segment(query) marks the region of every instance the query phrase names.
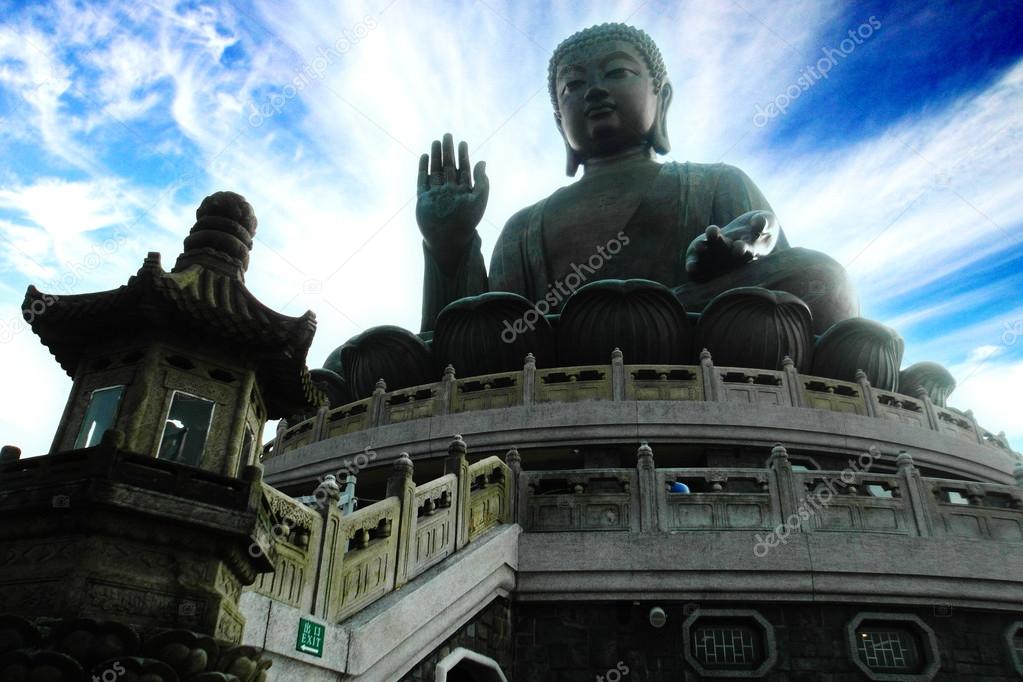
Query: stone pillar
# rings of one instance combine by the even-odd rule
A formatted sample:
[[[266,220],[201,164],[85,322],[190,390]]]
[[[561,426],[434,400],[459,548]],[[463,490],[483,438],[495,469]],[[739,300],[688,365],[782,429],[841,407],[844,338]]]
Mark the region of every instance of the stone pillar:
[[[517,449],[513,448],[505,454],[505,462],[510,469],[511,489],[509,497],[511,501],[510,517],[513,522],[523,525],[523,521],[521,516],[525,511],[525,499],[524,494],[525,490],[524,479],[522,471],[521,457]]]
[[[323,405],[318,410],[315,419],[312,432],[312,443],[326,439],[328,430],[328,420],[330,409],[328,405]]]
[[[413,478],[414,465],[407,452],[402,452],[393,464],[393,472],[387,481],[386,498],[397,497],[400,503],[399,523],[397,529],[397,556],[395,570],[395,590],[408,582],[412,561],[410,553],[413,549],[413,536],[416,525],[417,510],[414,505],[415,484]]]
[[[798,519],[797,509],[803,496],[798,487],[801,483],[794,474],[786,449],[780,442],[773,447],[766,466],[770,469],[774,484],[772,488],[772,508],[777,510],[775,521],[776,525],[784,524],[788,527],[787,520],[794,516]],[[798,523],[792,530],[796,532],[803,532],[802,524]]]
[[[228,450],[223,462],[222,474],[230,476],[234,474],[250,464],[251,452],[242,452],[247,422],[246,416],[248,412],[250,403],[250,397],[256,385],[255,372],[248,371],[244,373],[241,385],[236,394],[237,400],[232,423],[226,445]],[[253,434],[254,440],[259,434]],[[236,453],[233,457],[231,453]]]
[[[386,383],[382,377],[376,383],[373,393],[370,408],[370,426],[375,427],[385,424],[386,397],[387,389]]]
[[[918,386],[915,391],[915,395],[922,402],[931,430],[940,431],[940,424],[935,407],[926,389],[922,386]]]
[[[455,368],[449,363],[445,368],[441,380],[437,402],[434,409],[434,415],[445,415],[450,413],[451,409],[451,404],[456,391],[456,379]]]
[[[312,614],[326,620],[332,591],[340,592],[342,585],[334,578],[342,575],[341,568],[348,545],[348,538],[340,533],[340,525],[342,514],[338,507],[341,491],[334,476],[328,474],[313,492],[323,522],[314,580]]]
[[[656,468],[652,450],[645,440],[640,445],[637,451],[637,471],[639,487],[640,527],[641,532],[656,532],[658,528],[658,514],[659,496]]]
[[[444,474],[454,473],[457,478],[455,489],[456,493],[454,502],[456,514],[455,529],[455,551],[464,547],[468,540],[470,490],[469,469],[466,457],[467,451],[466,444],[460,435],[456,435],[448,446],[448,454],[444,463]]]
[[[710,352],[705,347],[700,354],[700,360],[701,370],[704,388],[704,400],[709,401],[724,401],[726,398],[723,384],[714,367]]]
[[[788,390],[791,404],[795,407],[805,407],[805,402],[801,380],[799,373],[795,367],[794,362],[791,357],[786,355],[783,359],[783,369],[785,376],[785,380]]]
[[[867,416],[872,417],[877,417],[877,403],[873,392],[872,387],[866,374],[862,369],[858,369],[855,376],[856,380],[860,387],[862,395],[864,400]]]
[[[623,353],[619,348],[615,348],[612,353],[611,358],[611,364],[612,400],[617,401],[621,401],[625,400],[626,390],[626,376],[624,366]]]
[[[906,504],[910,507],[912,516],[915,522],[919,536],[924,537],[929,537],[933,535],[933,530],[931,516],[929,512],[929,502],[926,498],[927,491],[912,458],[905,450],[899,452],[896,461]]]
[[[534,397],[535,377],[536,367],[535,362],[535,358],[532,353],[528,353],[525,358],[524,362],[522,386],[522,401],[524,406],[528,407],[532,405]]]

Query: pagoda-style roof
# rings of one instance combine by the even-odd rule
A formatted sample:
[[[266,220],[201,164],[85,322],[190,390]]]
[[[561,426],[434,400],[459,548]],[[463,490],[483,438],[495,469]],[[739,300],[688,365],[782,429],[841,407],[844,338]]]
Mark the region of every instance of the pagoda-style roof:
[[[47,294],[29,285],[23,308],[32,328],[67,373],[74,377],[85,354],[115,340],[129,342],[133,338],[152,340],[186,340],[196,348],[216,348],[254,363],[269,418],[286,417],[316,409],[326,399],[311,381],[305,360],[316,330],[315,314],[310,311],[299,317],[284,316],[261,303],[245,286],[243,276],[255,221],[251,216],[252,226],[243,259],[211,247],[204,230],[216,229],[203,224],[204,220],[226,222],[225,214],[225,200],[220,192],[206,200],[197,212],[199,220],[185,243],[185,250],[170,273],[162,269],[159,253],[150,253],[136,275],[126,285],[107,291],[68,296]],[[195,243],[200,236],[207,243]]]

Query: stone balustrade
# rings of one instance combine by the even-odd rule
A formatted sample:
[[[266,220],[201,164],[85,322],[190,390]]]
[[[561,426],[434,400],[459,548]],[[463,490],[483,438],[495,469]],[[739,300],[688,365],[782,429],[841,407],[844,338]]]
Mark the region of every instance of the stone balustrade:
[[[897,455],[897,474],[875,473],[869,467],[883,455],[875,450],[864,453],[843,471],[794,470],[785,448],[776,445],[765,469],[655,468],[652,451],[645,443],[638,451],[636,469],[600,469],[520,472],[521,499],[516,518],[526,532],[582,531],[698,531],[755,530],[793,532],[870,532],[922,537],[951,536],[1023,543],[1023,474],[1018,475],[1019,484],[1015,486],[922,477],[907,453]],[[672,483],[681,483],[688,492],[672,492]]]
[[[248,589],[334,623],[342,621],[418,576],[497,525],[511,523],[513,506],[512,471],[499,457],[488,457],[469,465],[465,443],[457,436],[449,446],[444,476],[418,486],[413,481],[413,464],[407,455],[396,459],[384,499],[345,515],[338,504],[342,491],[333,476],[326,477],[314,493],[315,509],[264,485],[274,525],[273,573],[264,574]]]
[[[372,397],[329,410],[323,409],[314,417],[292,426],[282,420],[275,439],[264,447],[264,459],[292,451],[315,442],[381,426],[458,413],[548,403],[567,403],[591,400],[608,401],[692,401],[737,402],[771,406],[811,408],[889,420],[942,433],[950,437],[997,448],[1009,454],[1013,453],[1003,434],[996,435],[977,426],[971,411],[961,412],[933,405],[925,393],[913,397],[873,388],[862,371],[855,383],[799,374],[787,358],[782,371],[714,366],[709,352],[702,353],[700,365],[625,365],[621,352],[616,350],[609,365],[536,369],[532,356],[527,356],[523,370],[459,379],[450,365],[439,382],[392,391],[380,380]]]

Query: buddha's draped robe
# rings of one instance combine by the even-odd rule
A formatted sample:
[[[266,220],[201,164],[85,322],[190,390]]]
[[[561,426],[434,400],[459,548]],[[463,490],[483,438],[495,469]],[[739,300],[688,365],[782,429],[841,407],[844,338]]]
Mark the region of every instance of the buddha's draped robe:
[[[801,281],[794,286],[790,276],[780,276],[792,268],[802,270],[825,259],[828,272],[815,276],[832,278],[840,266],[822,254],[802,249],[792,249],[781,231],[773,253],[759,261],[774,261],[774,267],[754,267],[751,263],[701,285],[690,281],[685,269],[685,252],[691,242],[711,225],[725,226],[735,218],[751,210],[773,211],[761,192],[742,170],[723,164],[665,163],[622,230],[629,238],[629,243],[618,256],[603,260],[601,267],[586,280],[643,278],[674,288],[689,309],[700,309],[720,288],[715,282],[734,286],[755,285],[779,288],[805,297]],[[488,276],[484,268],[480,237],[476,235],[455,271],[444,273],[424,244],[425,266],[422,331],[432,330],[439,312],[449,303],[460,298],[490,291],[505,291],[519,294],[536,303],[570,271],[554,272],[546,255],[544,224],[549,197],[517,213],[506,224],[495,247]],[[604,238],[593,238],[593,249],[573,257],[576,263],[584,264]],[[836,285],[849,288],[842,272]],[[844,309],[838,317],[851,316]]]

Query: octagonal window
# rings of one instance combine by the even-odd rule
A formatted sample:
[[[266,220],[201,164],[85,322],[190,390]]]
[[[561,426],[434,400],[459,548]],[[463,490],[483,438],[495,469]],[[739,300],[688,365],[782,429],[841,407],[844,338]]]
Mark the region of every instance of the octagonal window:
[[[917,616],[909,614],[873,613],[860,613],[846,626],[851,656],[857,667],[871,680],[901,682],[924,681],[932,679],[940,665],[937,640],[932,629]]]
[[[740,610],[699,609],[691,614],[683,625],[685,639],[685,658],[702,677],[734,677],[753,678],[763,676],[774,664],[776,656],[772,626],[764,618],[754,611]]]

